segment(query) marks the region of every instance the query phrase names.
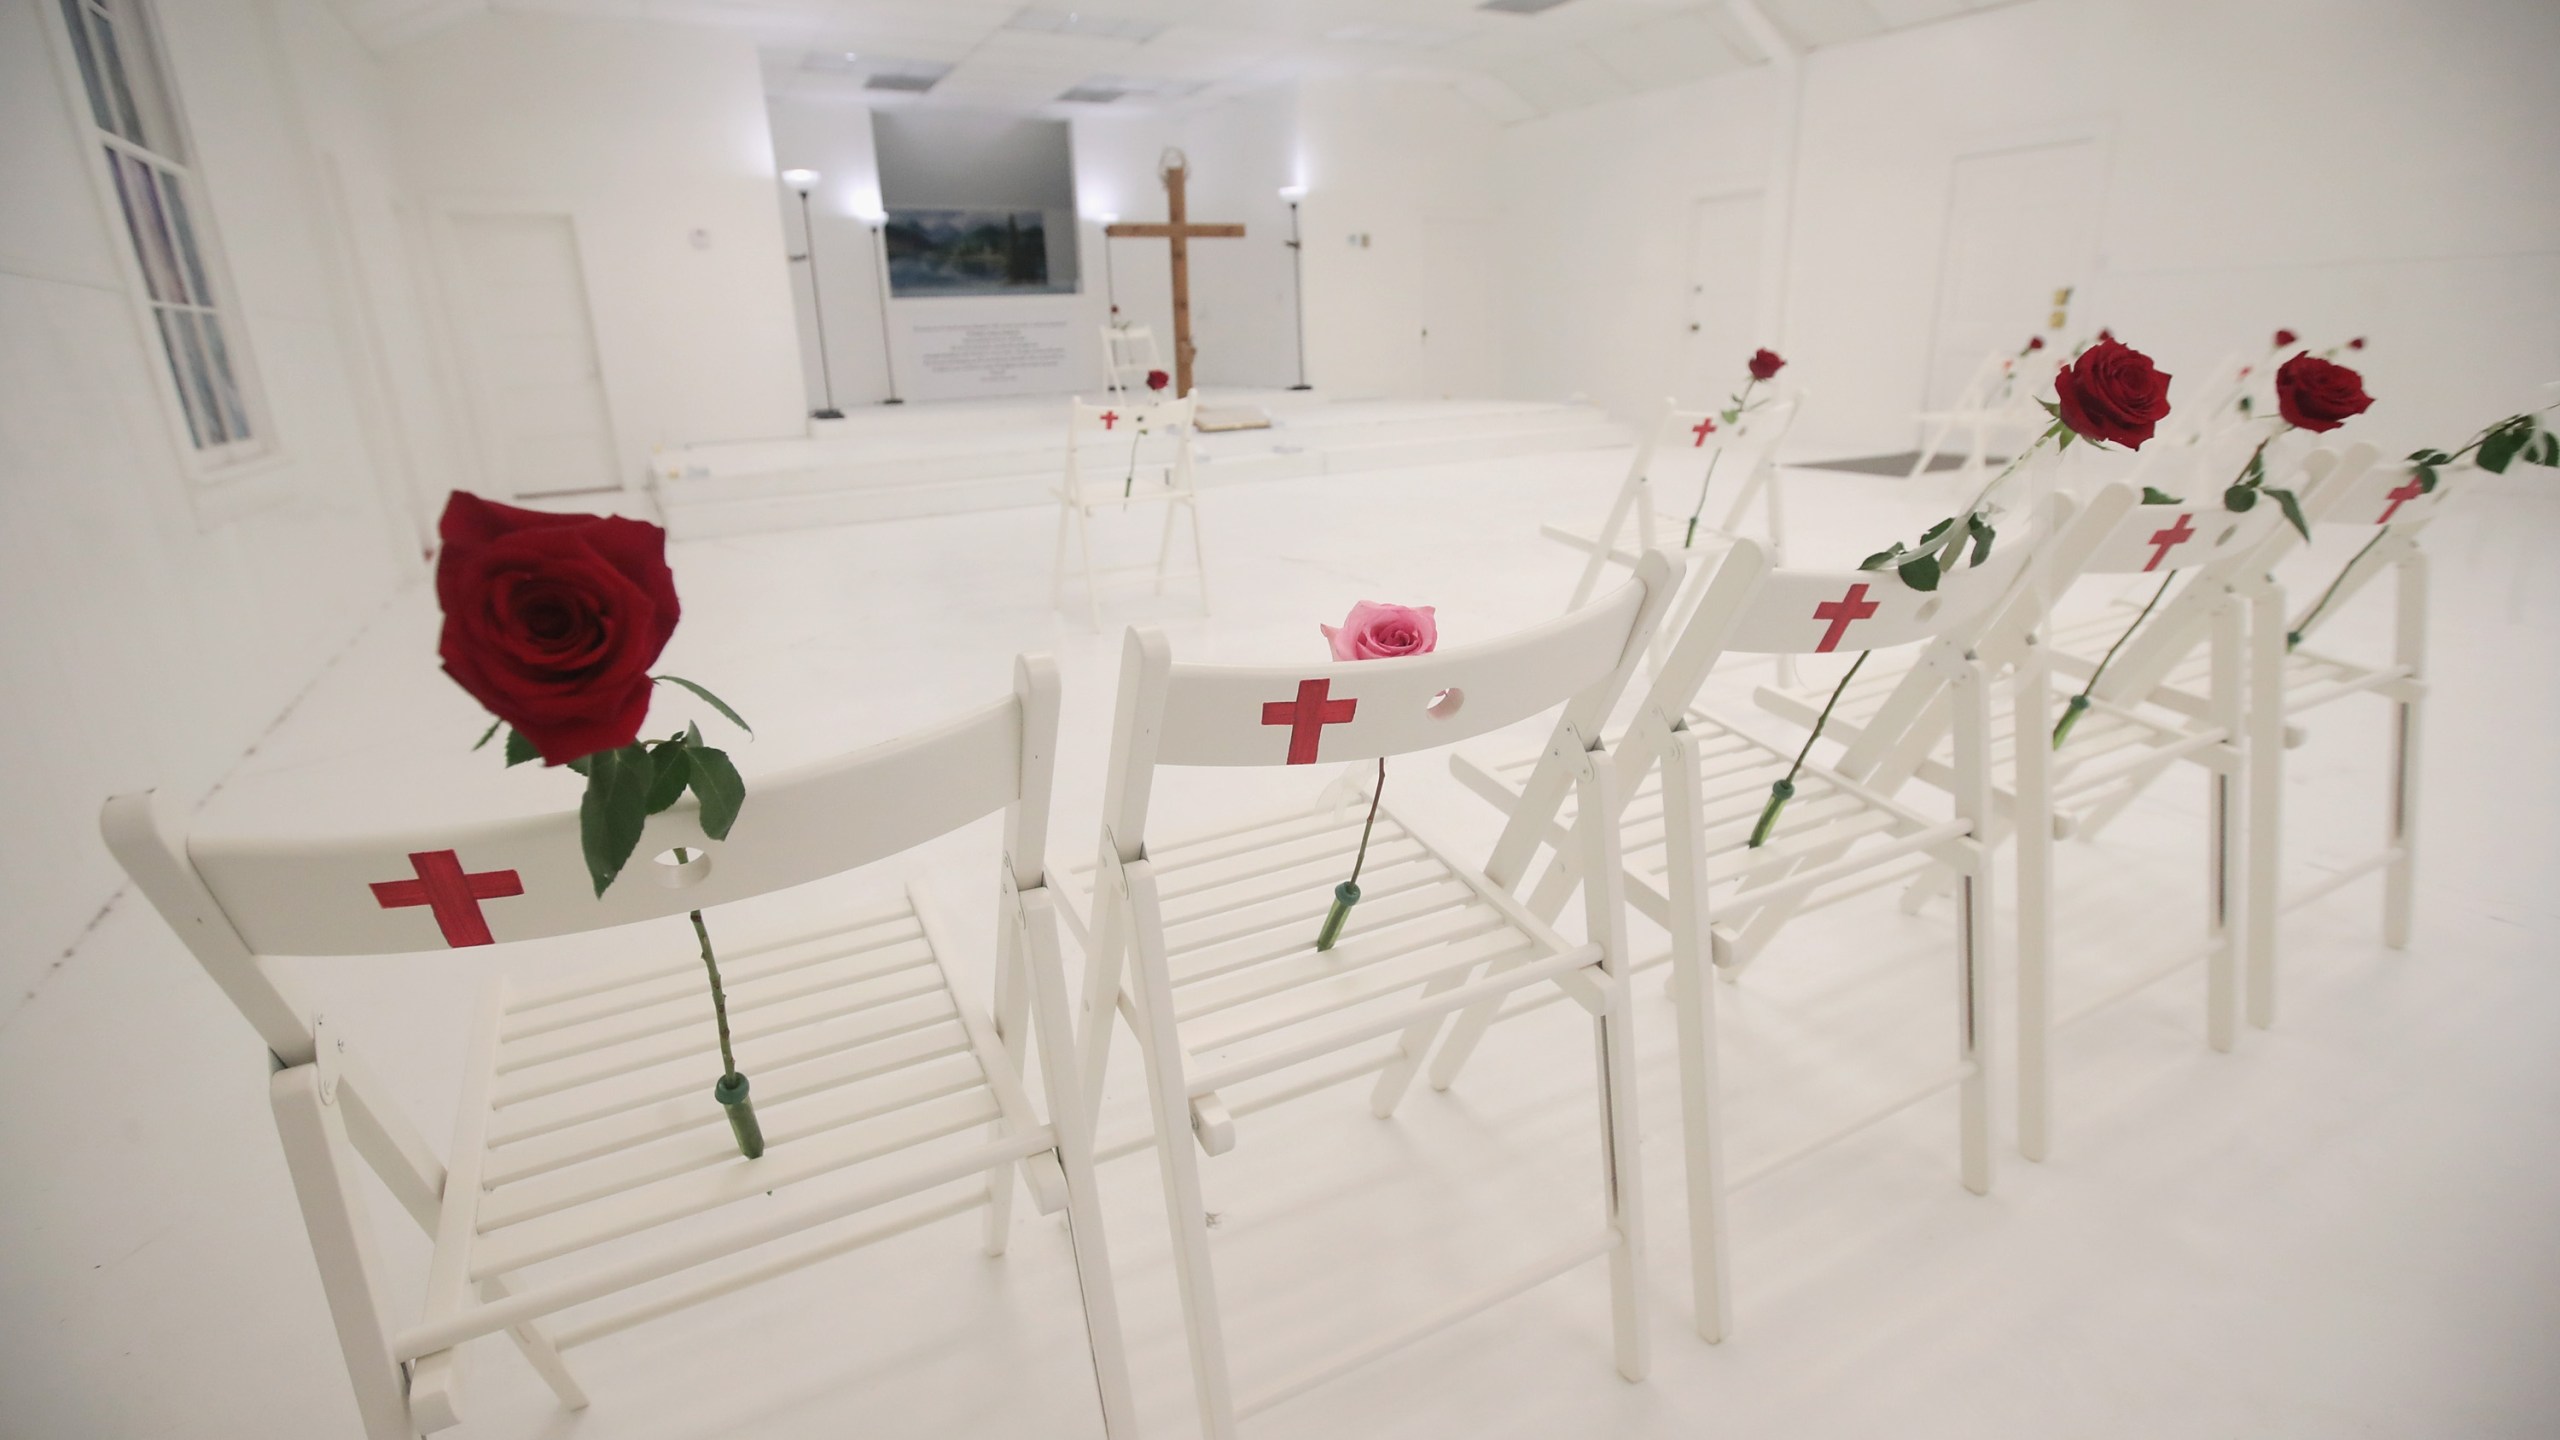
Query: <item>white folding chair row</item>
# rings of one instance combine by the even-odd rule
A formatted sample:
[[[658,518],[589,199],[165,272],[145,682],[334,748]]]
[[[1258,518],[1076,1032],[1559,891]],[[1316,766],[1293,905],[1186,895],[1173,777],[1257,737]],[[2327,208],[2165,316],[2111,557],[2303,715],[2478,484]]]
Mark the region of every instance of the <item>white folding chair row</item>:
[[[693,799],[650,819],[637,854],[649,858],[600,898],[583,865],[577,809],[407,833],[251,839],[188,833],[174,804],[147,791],[109,801],[102,828],[128,874],[249,1021],[276,1064],[270,1098],[369,1440],[404,1440],[458,1423],[458,1347],[504,1330],[568,1408],[587,1405],[563,1351],[971,1208],[986,1207],[985,1250],[1004,1251],[1017,1167],[1044,1211],[1066,1210],[1105,1434],[1133,1435],[1131,1399],[1068,1020],[1068,997],[1043,865],[1058,702],[1054,668],[1037,658],[1017,663],[1014,694],[962,718],[850,756],[760,780],[742,821],[725,841],[706,836]],[[292,986],[271,957],[378,955],[578,934],[643,924],[625,935],[634,957],[582,977],[538,983],[502,976],[488,986],[474,1031],[452,1145],[440,1159],[384,1091],[347,1026]],[[964,994],[950,932],[918,888],[823,924],[728,946],[728,1013],[770,1148],[744,1160],[711,1093],[716,1063],[702,964],[684,918],[889,859],[997,810],[1005,813],[992,1014]],[[421,1314],[395,1320],[359,1169],[370,1168],[432,1239]],[[1023,1071],[1036,1019],[1046,1116],[1030,1101]],[[717,911],[721,935],[753,935],[746,907]]]
[[[1232,1436],[1238,1421],[1599,1257],[1609,1261],[1617,1368],[1629,1380],[1644,1376],[1649,1354],[1640,1275],[1642,1233],[1623,905],[1614,826],[1585,824],[1573,838],[1603,881],[1585,890],[1584,941],[1569,940],[1515,899],[1504,882],[1466,863],[1383,804],[1360,900],[1337,947],[1313,948],[1333,886],[1350,868],[1363,812],[1324,801],[1176,842],[1154,839],[1148,818],[1161,769],[1361,761],[1435,748],[1563,707],[1535,785],[1578,792],[1588,815],[1611,814],[1615,764],[1585,741],[1623,690],[1670,596],[1670,562],[1658,555],[1641,562],[1629,583],[1559,620],[1497,640],[1411,657],[1282,668],[1176,664],[1162,635],[1134,629],[1127,640],[1091,907],[1081,1046],[1096,1096],[1117,1020],[1128,1022],[1143,1056],[1203,1427],[1210,1436]],[[1376,1074],[1371,1108],[1382,1117],[1394,1112],[1443,1016],[1478,1002],[1554,987],[1591,1012],[1597,1037],[1602,1159],[1597,1224],[1547,1258],[1242,1398],[1234,1392],[1201,1192],[1200,1158],[1234,1148],[1237,1116],[1361,1075]]]
[[[1800,389],[1774,394],[1730,425],[1722,424],[1721,411],[1683,408],[1676,399],[1665,399],[1663,413],[1640,441],[1600,528],[1590,536],[1555,525],[1542,525],[1541,533],[1586,557],[1567,608],[1587,603],[1610,568],[1631,569],[1645,553],[1662,548],[1684,564],[1680,595],[1666,624],[1657,630],[1650,659],[1658,669],[1669,638],[1695,609],[1707,567],[1693,562],[1715,554],[1743,535],[1744,519],[1755,499],[1762,503],[1763,528],[1757,536],[1775,565],[1785,564],[1784,494],[1776,456],[1807,398]],[[1658,524],[1656,495],[1669,495],[1675,508],[1689,492],[1722,480],[1731,499],[1720,522],[1703,518],[1694,537],[1683,520],[1675,520],[1667,537]],[[1776,657],[1783,683],[1793,683],[1792,656]]]
[[[1773,570],[1758,544],[1741,538],[1728,549],[1614,752],[1623,782],[1600,828],[1617,833],[1628,900],[1667,931],[1678,1024],[1697,1330],[1712,1342],[1731,1328],[1725,1208],[1729,1193],[1951,1087],[1958,1092],[1958,1159],[1963,1184],[1980,1194],[1992,1183],[1987,1062],[1991,876],[1983,861],[1990,801],[1984,685],[1966,636],[2025,572],[2031,545],[2017,544],[1982,567],[1956,573],[1933,595],[1912,590],[1891,574]],[[1927,1083],[1736,1181],[1724,1175],[1710,970],[1734,979],[1805,906],[1889,883],[1934,860],[1962,876],[1954,965],[1958,1029],[1953,1067]],[[1726,656],[1911,648],[1956,698],[1959,781],[1952,815],[1936,818],[1899,803],[1870,751],[1804,767],[1772,840],[1755,849],[1748,842],[1764,804],[1794,758],[1699,708],[1698,690]],[[1487,766],[1460,756],[1452,771],[1510,815],[1487,872],[1514,886],[1542,851],[1549,862],[1527,898],[1532,914],[1554,915],[1577,886],[1611,878],[1593,869],[1591,847],[1571,841],[1591,825],[1590,795],[1565,796],[1537,759]],[[1536,1002],[1485,998],[1462,1013],[1431,1063],[1431,1083],[1446,1089],[1492,1027]]]
[[[1153,572],[1155,594],[1162,595],[1170,571],[1177,513],[1188,520],[1203,611],[1209,604],[1205,551],[1198,512],[1193,447],[1198,400],[1195,394],[1172,400],[1140,400],[1133,394],[1099,405],[1071,400],[1063,479],[1055,493],[1061,508],[1053,564],[1053,606],[1064,607],[1068,583],[1071,528],[1090,621],[1100,629],[1099,585],[1102,575]],[[1095,513],[1136,504],[1164,505],[1163,531],[1155,564],[1097,569],[1093,559],[1091,527]]]

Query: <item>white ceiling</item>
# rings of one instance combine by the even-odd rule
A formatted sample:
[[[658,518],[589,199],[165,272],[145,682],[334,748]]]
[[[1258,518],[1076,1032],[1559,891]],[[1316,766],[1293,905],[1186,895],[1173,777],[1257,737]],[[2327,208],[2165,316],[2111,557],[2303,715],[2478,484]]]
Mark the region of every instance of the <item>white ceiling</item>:
[[[1072,88],[1120,92],[1105,108],[1195,107],[1282,82],[1317,76],[1368,74],[1433,79],[1455,86],[1504,122],[1527,119],[1763,63],[1766,56],[1721,0],[1569,0],[1530,16],[1485,10],[1479,0],[1102,0],[1090,9],[1075,0],[550,0],[332,0],[358,35],[381,52],[483,11],[531,11],[704,24],[747,35],[760,47],[771,91],[1068,113],[1083,107],[1058,100]],[[1846,42],[2020,0],[1756,0],[1761,10],[1798,51]],[[922,96],[883,90],[871,84],[880,75],[932,83]]]

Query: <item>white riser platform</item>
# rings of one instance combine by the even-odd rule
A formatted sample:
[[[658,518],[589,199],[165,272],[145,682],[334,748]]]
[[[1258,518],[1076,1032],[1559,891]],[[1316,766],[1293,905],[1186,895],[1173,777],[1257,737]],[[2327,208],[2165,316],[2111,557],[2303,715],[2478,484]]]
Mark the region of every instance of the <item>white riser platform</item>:
[[[910,407],[853,415],[830,437],[692,446],[660,452],[652,479],[658,508],[677,539],[1047,504],[1063,463],[1062,405],[1052,402]],[[1496,401],[1321,401],[1302,395],[1256,393],[1203,395],[1208,406],[1257,405],[1273,417],[1271,429],[1205,434],[1198,439],[1198,480],[1204,488],[1295,477],[1625,445],[1626,431],[1588,405]]]

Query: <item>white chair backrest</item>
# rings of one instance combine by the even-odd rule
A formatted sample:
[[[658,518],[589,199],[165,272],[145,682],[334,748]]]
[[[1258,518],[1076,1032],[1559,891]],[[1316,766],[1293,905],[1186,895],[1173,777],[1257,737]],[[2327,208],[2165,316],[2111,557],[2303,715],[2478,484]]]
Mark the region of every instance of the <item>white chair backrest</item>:
[[[2020,539],[1998,545],[1982,566],[1960,565],[1933,591],[1914,590],[1892,571],[1768,570],[1722,621],[1710,621],[1705,602],[1691,625],[1710,623],[1722,631],[1716,649],[1734,653],[1777,654],[1847,653],[1915,644],[1982,617],[2019,576],[2035,546]]]
[[[2275,502],[2265,501],[2246,513],[2226,511],[2218,493],[2201,501],[2183,500],[2175,504],[2138,504],[2122,516],[2075,567],[2080,574],[2165,574],[2212,563],[2256,547],[2266,538],[2269,527],[2285,523]]]
[[[1124,480],[1134,465],[1152,480],[1161,473],[1163,485],[1149,484],[1152,493],[1191,490],[1193,481],[1191,442],[1198,404],[1196,393],[1176,399],[1149,399],[1144,389],[1093,405],[1075,396],[1071,401],[1065,477],[1073,495],[1083,497],[1090,479],[1092,496],[1120,498]]]
[[[1107,387],[1114,392],[1144,392],[1147,373],[1163,368],[1151,327],[1140,325],[1105,325],[1100,329]]]
[[[2315,523],[2367,529],[2386,525],[2412,528],[2435,518],[2450,493],[2465,483],[2466,472],[2441,466],[2433,490],[2422,490],[2412,465],[2404,461],[2373,465],[2337,488],[2316,516]]]
[[[1803,393],[1792,391],[1771,395],[1728,426],[1718,410],[1684,407],[1676,400],[1665,400],[1665,410],[1640,447],[1633,472],[1656,485],[1660,503],[1683,505],[1713,462],[1715,481],[1727,495],[1739,495],[1746,481],[1765,464],[1774,464],[1776,452],[1803,406]]]
[[[1420,656],[1282,666],[1218,666],[1175,663],[1161,632],[1132,628],[1126,640],[1105,821],[1126,859],[1136,859],[1154,770],[1160,766],[1261,767],[1364,760],[1445,746],[1565,704],[1560,721],[1591,737],[1625,686],[1672,593],[1674,572],[1667,556],[1647,554],[1628,583],[1555,620],[1492,640],[1455,645]]]
[[[182,812],[149,791],[109,800],[101,826],[119,861],[281,1056],[309,1050],[307,1026],[262,957],[293,955],[361,956],[520,941],[599,930],[757,896],[850,870],[923,843],[998,810],[1008,811],[1006,846],[1017,885],[1041,882],[1058,700],[1056,670],[1046,656],[1017,660],[1014,694],[964,716],[843,757],[756,779],[728,838],[706,837],[692,796],[650,819],[630,863],[603,897],[595,895],[583,860],[577,804],[515,819],[358,835],[244,839],[186,835]],[[661,862],[678,846],[691,858],[682,865]]]

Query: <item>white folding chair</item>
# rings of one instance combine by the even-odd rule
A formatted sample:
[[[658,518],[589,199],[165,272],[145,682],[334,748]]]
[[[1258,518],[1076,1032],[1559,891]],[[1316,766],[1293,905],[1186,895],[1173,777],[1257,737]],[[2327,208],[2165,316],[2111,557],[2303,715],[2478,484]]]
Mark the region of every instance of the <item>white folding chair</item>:
[[[1990,797],[1984,679],[1963,638],[2023,576],[2033,544],[2017,541],[1982,566],[1953,572],[1935,593],[1915,592],[1890,573],[1773,570],[1758,544],[1733,542],[1615,750],[1622,782],[1602,829],[1621,834],[1628,901],[1669,932],[1673,987],[1678,1016],[1697,1329],[1712,1342],[1731,1329],[1724,1209],[1727,1195],[1950,1087],[1959,1091],[1959,1169],[1966,1188],[1984,1194],[1991,1184],[1987,1053],[1990,875],[1985,859]],[[1795,913],[1908,876],[1913,858],[1942,862],[1961,874],[1961,912],[1956,930],[1957,1063],[1948,1073],[1732,1182],[1724,1177],[1710,969],[1735,979]],[[1920,646],[1916,669],[1935,679],[1955,705],[1956,799],[1951,817],[1934,819],[1892,798],[1891,749],[1872,739],[1831,765],[1806,763],[1771,838],[1757,849],[1748,843],[1765,803],[1795,757],[1700,709],[1696,696],[1715,665],[1727,655],[1885,650]],[[1553,858],[1528,895],[1530,912],[1547,917],[1596,872],[1557,828],[1563,797],[1540,757],[1488,768],[1459,756],[1454,773],[1510,815],[1487,871],[1498,883],[1516,885],[1543,846]],[[1431,1061],[1431,1083],[1446,1089],[1494,1023],[1524,1012],[1533,1001],[1494,998],[1469,1006]],[[1891,708],[1912,720],[1938,692],[1916,692]],[[1588,826],[1588,798],[1577,798],[1571,825]]]
[[[2420,539],[2451,497],[2471,483],[2468,468],[2442,470],[2432,492],[2421,488],[2407,462],[2374,465],[2371,446],[2356,446],[2334,481],[2304,506],[2315,529],[2369,536],[2373,542],[2287,619],[2285,594],[2262,565],[2243,577],[2252,612],[2249,656],[2250,814],[2248,1014],[2262,1029],[2275,1021],[2280,917],[2378,871],[2384,876],[2382,934],[2387,946],[2405,948],[2410,933],[2417,837],[2420,730],[2427,690],[2425,656],[2429,570]],[[2392,705],[2392,740],[2385,784],[2385,845],[2377,852],[2331,870],[2321,881],[2288,895],[2281,889],[2283,752],[2300,741],[2302,716],[2354,695],[2377,695]],[[2356,659],[2305,644],[2371,583],[2387,574],[2394,578],[2393,650],[2389,661]],[[2191,659],[2168,672],[2152,693],[2164,702],[2188,703],[2202,676]]]
[[[1151,327],[1131,324],[1106,324],[1100,328],[1106,388],[1115,400],[1147,395],[1146,377],[1150,372],[1164,369]]]
[[[1162,767],[1259,767],[1367,760],[1434,748],[1563,706],[1536,786],[1575,789],[1589,815],[1612,814],[1613,763],[1586,740],[1622,690],[1668,598],[1670,563],[1657,556],[1595,604],[1525,632],[1416,657],[1275,667],[1178,665],[1160,633],[1133,629],[1127,641],[1092,905],[1081,1038],[1088,1085],[1099,1085],[1116,1019],[1126,1016],[1143,1056],[1205,1434],[1227,1438],[1246,1417],[1602,1256],[1609,1260],[1617,1369],[1630,1381],[1645,1375],[1649,1354],[1639,1264],[1642,1236],[1623,907],[1614,827],[1584,824],[1571,839],[1603,881],[1585,892],[1586,942],[1569,941],[1495,882],[1380,805],[1361,899],[1334,949],[1313,948],[1333,886],[1350,868],[1365,810],[1318,795],[1309,806],[1174,843],[1155,840],[1147,819]],[[1603,1130],[1600,1222],[1571,1246],[1243,1399],[1234,1395],[1202,1199],[1199,1153],[1224,1154],[1237,1143],[1237,1119],[1361,1075],[1375,1074],[1373,1112],[1392,1114],[1443,1015],[1479,1002],[1552,986],[1593,1014]]]
[[[274,1061],[271,1102],[369,1440],[402,1440],[458,1423],[456,1362],[464,1341],[506,1331],[566,1407],[588,1403],[562,1356],[581,1343],[981,1205],[988,1254],[1004,1250],[1017,1166],[1044,1210],[1066,1210],[1106,1434],[1134,1435],[1126,1374],[1043,854],[1058,703],[1056,672],[1045,658],[1017,662],[1014,693],[965,717],[850,756],[759,780],[728,840],[708,839],[691,798],[648,821],[637,855],[688,858],[680,865],[641,860],[600,899],[589,886],[576,809],[420,831],[297,840],[189,835],[176,805],[148,791],[108,801],[102,829],[125,870],[255,1029]],[[369,956],[575,934],[660,921],[625,933],[634,958],[574,979],[494,979],[479,1010],[452,1146],[441,1160],[395,1106],[344,1025],[291,985],[270,956]],[[769,1148],[743,1160],[711,1088],[717,1064],[703,967],[682,916],[825,878],[892,856],[998,810],[1005,813],[992,1016],[960,993],[951,936],[917,887],[809,932],[732,945],[724,959],[729,1011]],[[422,1314],[394,1319],[359,1168],[370,1168],[432,1239]],[[1034,1111],[1021,1075],[1035,1013],[1048,1116]]]
[[[1071,527],[1091,623],[1100,630],[1098,591],[1102,575],[1153,571],[1155,594],[1162,595],[1170,570],[1177,512],[1188,520],[1203,611],[1209,604],[1204,543],[1200,531],[1192,445],[1198,400],[1196,394],[1175,400],[1141,402],[1132,397],[1095,406],[1073,398],[1062,482],[1055,492],[1061,507],[1053,565],[1053,606],[1065,606]],[[1095,513],[1134,504],[1163,505],[1165,522],[1154,566],[1129,566],[1095,569],[1091,533]]]
[[[1979,477],[1986,469],[1992,438],[2012,433],[2031,434],[2046,423],[2032,402],[2038,385],[2019,382],[2024,369],[2046,350],[2023,359],[2007,352],[1987,352],[1946,410],[1922,410],[1915,418],[1924,428],[1924,438],[1907,478],[1920,479],[1957,431],[1966,433],[1966,461],[1957,474],[1964,479]]]

